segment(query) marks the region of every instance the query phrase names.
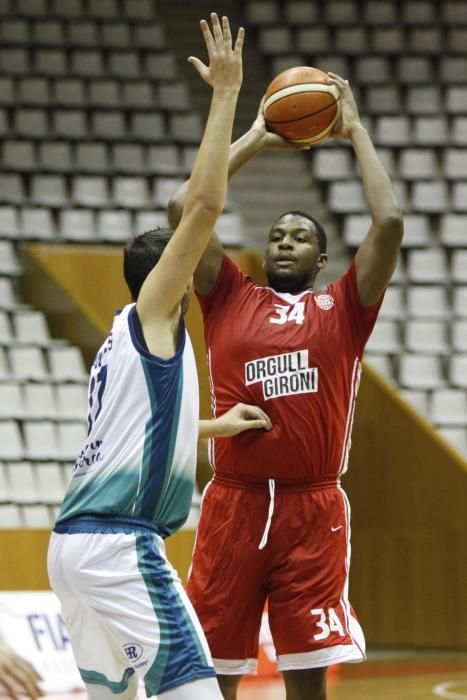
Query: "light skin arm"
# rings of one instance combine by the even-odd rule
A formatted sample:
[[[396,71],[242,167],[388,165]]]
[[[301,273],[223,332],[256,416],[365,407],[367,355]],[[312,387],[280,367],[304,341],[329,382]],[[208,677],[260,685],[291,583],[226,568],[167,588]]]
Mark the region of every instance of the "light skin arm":
[[[209,66],[204,65],[198,58],[190,57],[190,61],[213,90],[210,110],[204,133],[187,190],[185,204],[179,224],[158,262],[147,277],[138,296],[136,307],[142,325],[144,336],[150,352],[163,357],[171,357],[175,352],[181,311],[180,305],[201,256],[206,246],[215,223],[223,208],[226,192],[229,150],[236,104],[242,80],[242,64],[241,55],[244,33],[241,27],[233,49],[229,21],[224,17],[221,24],[215,13],[211,14],[212,32],[205,20],[200,22],[209,57]]]
[[[272,430],[272,424],[268,415],[260,407],[239,403],[233,407],[223,415],[213,420],[199,420],[199,438],[203,439],[217,437],[231,437],[248,430]]]
[[[25,695],[33,700],[42,695],[38,684],[41,678],[33,666],[4,643],[0,641],[0,681],[5,688],[8,695],[15,700],[19,700],[21,696]]]
[[[263,114],[263,99],[260,104],[257,116],[250,129],[232,144],[230,148],[228,167],[228,180],[232,178],[238,170],[264,150],[269,149],[292,149],[297,150],[303,147],[289,142],[274,133],[267,131]],[[201,294],[208,294],[214,287],[221,267],[224,251],[221,243],[215,232],[213,231],[209,242],[201,258],[194,275],[194,282],[196,290]],[[169,202],[168,209],[168,219],[172,227],[178,226],[182,213],[190,179],[180,186]]]
[[[372,220],[370,228],[355,256],[358,291],[362,304],[369,306],[377,303],[389,283],[397,262],[403,235],[403,216],[390,179],[365,128],[361,122],[357,106],[348,82],[333,73],[329,73],[331,83],[335,84],[340,89],[342,104],[342,127],[334,134],[338,137],[350,140],[360,167],[364,195],[368,205]]]

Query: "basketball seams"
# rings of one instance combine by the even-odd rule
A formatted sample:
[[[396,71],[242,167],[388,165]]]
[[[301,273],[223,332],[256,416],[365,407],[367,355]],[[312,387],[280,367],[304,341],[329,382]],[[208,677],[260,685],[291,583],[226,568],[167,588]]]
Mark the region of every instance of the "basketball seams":
[[[337,108],[336,101],[333,101],[324,107],[316,111],[301,115],[302,116],[296,116],[291,119],[283,120],[276,120],[268,118],[268,124],[272,124],[277,125],[282,124],[293,123],[321,114],[326,111],[332,108]]]
[[[264,105],[265,113],[267,109],[278,101],[287,97],[298,94],[315,93],[319,93],[332,95],[336,103],[340,97],[337,88],[333,85],[327,85],[320,83],[298,83],[275,91],[266,98]]]

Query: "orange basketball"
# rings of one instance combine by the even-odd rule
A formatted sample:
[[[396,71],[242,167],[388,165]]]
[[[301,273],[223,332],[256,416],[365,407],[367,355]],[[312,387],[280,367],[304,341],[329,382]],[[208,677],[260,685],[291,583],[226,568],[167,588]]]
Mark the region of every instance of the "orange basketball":
[[[272,80],[268,87],[265,95],[264,110],[265,119],[268,129],[278,134],[289,141],[306,144],[315,144],[327,137],[332,131],[340,118],[341,108],[339,91],[336,86],[328,83],[328,77],[326,73],[314,67],[299,66],[283,71]]]

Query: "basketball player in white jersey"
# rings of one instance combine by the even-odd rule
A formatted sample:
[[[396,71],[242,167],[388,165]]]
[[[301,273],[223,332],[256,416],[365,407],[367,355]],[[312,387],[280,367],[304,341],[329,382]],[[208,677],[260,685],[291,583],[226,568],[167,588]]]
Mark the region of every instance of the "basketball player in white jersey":
[[[183,213],[175,232],[155,230],[135,239],[125,250],[124,273],[135,303],[129,304],[115,318],[112,330],[98,353],[91,370],[89,389],[88,437],[74,467],[73,475],[51,538],[48,560],[50,583],[60,599],[74,654],[91,700],[103,700],[116,696],[125,700],[136,698],[138,681],[143,678],[148,696],[156,695],[167,700],[222,700],[211,658],[201,627],[175,572],[165,557],[163,539],[178,529],[187,518],[193,492],[198,424],[198,381],[192,347],[183,322],[191,290],[192,276],[224,204],[232,125],[242,78],[242,27],[233,46],[228,19],[211,14],[212,30],[204,19],[201,26],[209,57],[209,66],[192,56],[189,60],[213,90],[209,117],[192,174]],[[202,435],[209,434],[209,426],[202,424]],[[267,427],[265,419],[256,424],[251,427]]]

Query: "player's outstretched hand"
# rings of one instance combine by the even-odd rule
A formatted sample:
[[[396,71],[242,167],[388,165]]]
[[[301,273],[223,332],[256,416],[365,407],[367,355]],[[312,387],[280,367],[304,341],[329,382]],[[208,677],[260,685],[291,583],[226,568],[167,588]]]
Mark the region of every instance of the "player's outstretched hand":
[[[204,81],[208,83],[215,90],[221,90],[225,92],[233,91],[238,92],[242,82],[242,50],[244,38],[244,28],[240,27],[236,40],[233,46],[231,32],[228,18],[224,16],[221,23],[216,13],[211,13],[212,32],[207,22],[203,19],[200,23],[209,57],[209,65],[205,65],[200,59],[192,56],[187,59],[196,69]]]
[[[352,91],[349,84],[349,81],[334,73],[328,72],[329,82],[337,86],[339,90],[341,99],[341,107],[342,111],[341,118],[333,131],[332,136],[348,139],[351,138],[352,131],[354,127],[361,124],[358,108]]]
[[[216,434],[220,437],[232,437],[247,430],[256,429],[256,430],[263,429],[268,431],[272,429],[272,423],[268,415],[260,407],[238,403],[224,414],[216,419],[217,427]]]
[[[251,130],[255,132],[257,136],[261,141],[261,146],[262,150],[267,149],[285,149],[302,150],[310,147],[306,145],[294,143],[285,139],[279,135],[268,130],[267,127],[264,115],[264,103],[265,99],[263,95],[256,118],[252,125]]]
[[[41,678],[32,665],[27,661],[14,652],[11,648],[2,642],[0,642],[0,681],[9,696],[15,700],[19,700],[20,696],[25,695],[34,700],[42,695],[38,684]]]

